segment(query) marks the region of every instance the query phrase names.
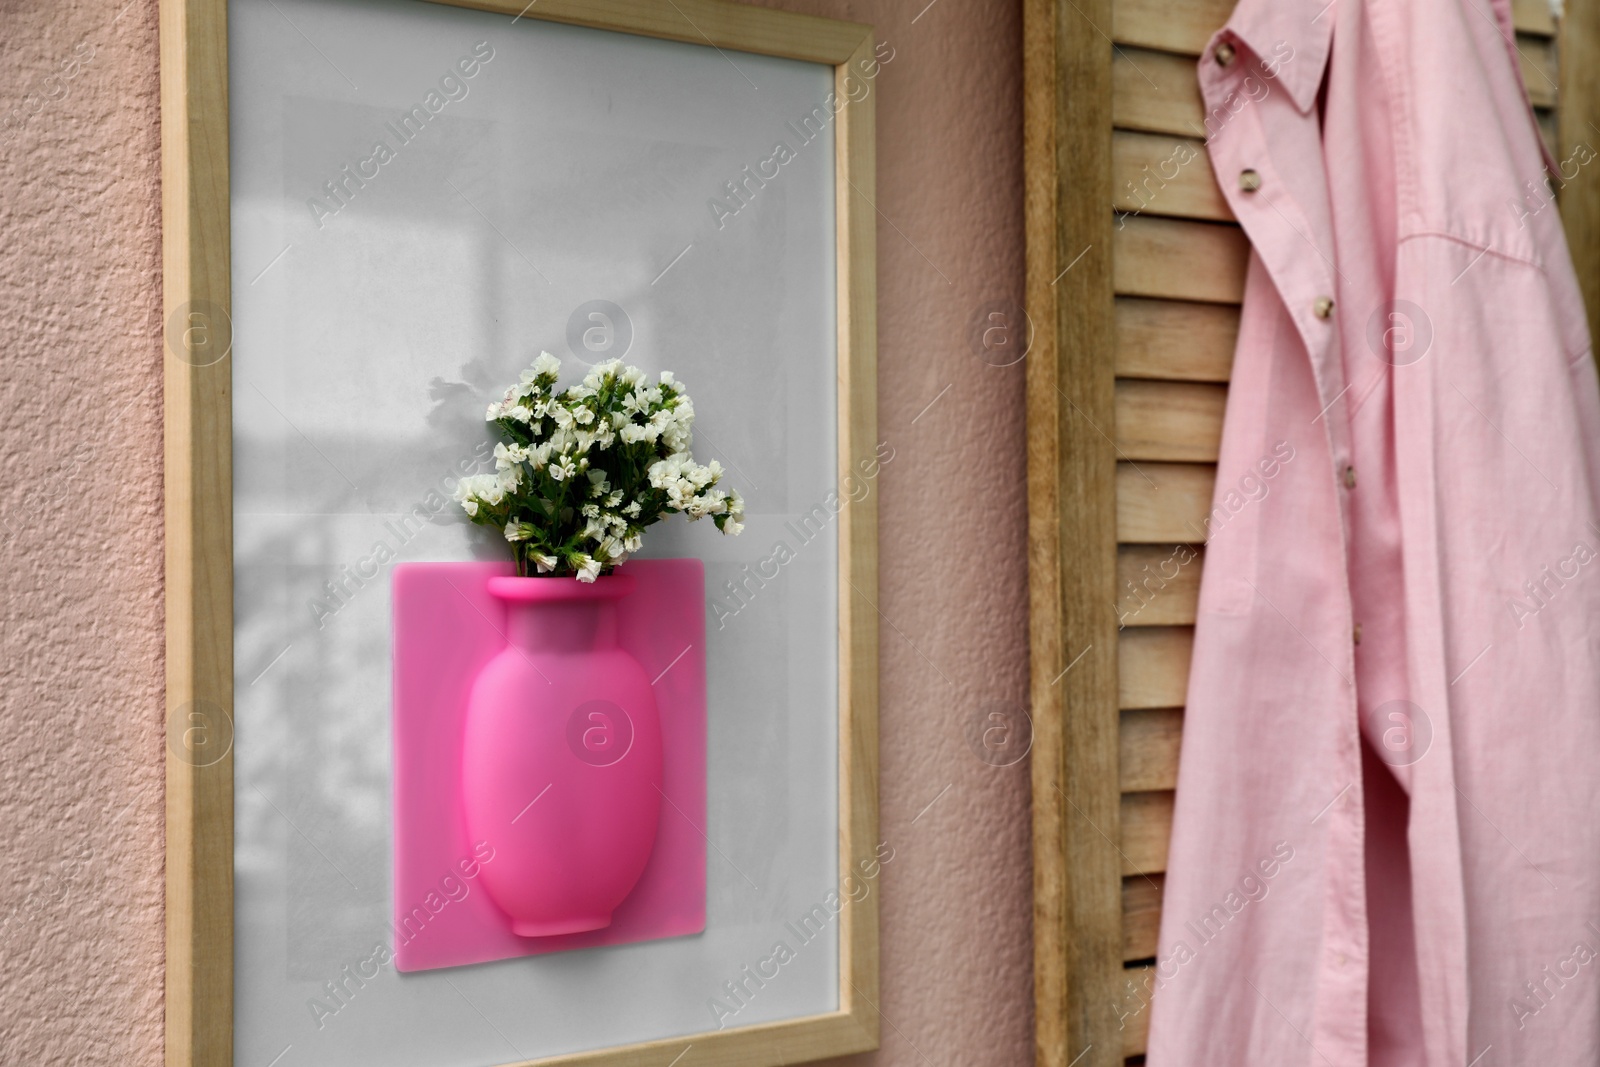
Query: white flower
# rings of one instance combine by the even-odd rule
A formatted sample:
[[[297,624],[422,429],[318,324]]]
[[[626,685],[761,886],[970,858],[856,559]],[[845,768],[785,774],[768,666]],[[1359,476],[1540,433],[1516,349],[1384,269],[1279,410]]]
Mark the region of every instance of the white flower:
[[[558,482],[574,476],[576,472],[576,466],[572,457],[567,455],[559,456],[557,461],[551,464],[548,469],[550,476]]]
[[[537,377],[547,376],[552,377],[559,377],[561,366],[561,360],[546,351],[542,351],[530,368],[533,374]]]
[[[601,571],[602,563],[583,553],[575,553],[568,558],[568,562],[576,572],[577,579],[581,582],[593,583]]]
[[[555,556],[543,553],[534,552],[530,554],[529,558],[533,560],[539,573],[547,573],[555,569],[558,564],[558,560]]]
[[[464,508],[467,503],[497,505],[504,499],[504,491],[499,476],[492,474],[483,474],[466,477],[459,481],[456,491],[456,498],[463,503]],[[476,508],[466,510],[469,515],[476,515]]]
[[[639,501],[635,500],[630,502],[627,506],[622,509],[623,514],[632,517],[638,517],[641,511],[641,506]]]
[[[530,453],[526,447],[516,445],[508,446],[503,442],[497,444],[494,451],[497,469],[505,470],[528,459]]]
[[[660,374],[659,379],[661,385],[666,386],[674,385],[676,381],[673,372],[664,370]]]
[[[504,529],[504,537],[509,542],[515,542],[529,539],[536,532],[532,523],[512,521],[507,523]]]
[[[725,535],[732,536],[737,536],[744,528],[744,524],[737,520],[731,518],[723,524],[722,531]]]
[[[479,505],[477,501],[468,499],[460,502],[466,514],[470,517],[476,517]]]

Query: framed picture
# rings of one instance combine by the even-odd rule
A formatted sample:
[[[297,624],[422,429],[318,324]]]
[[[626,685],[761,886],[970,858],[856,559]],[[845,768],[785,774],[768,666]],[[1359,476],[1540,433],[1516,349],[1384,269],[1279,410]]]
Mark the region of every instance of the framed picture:
[[[162,0],[167,606],[167,1058],[170,1065],[785,1064],[877,1048],[877,878],[895,852],[877,833],[876,477],[895,456],[875,435],[873,80],[894,55],[868,27],[713,0]],[[567,387],[613,359],[694,392],[693,450],[745,498],[745,528],[737,538],[677,517],[651,530],[634,571],[647,595],[622,630],[669,618],[685,658],[639,656],[663,710],[697,699],[701,720],[666,739],[685,791],[662,790],[661,826],[674,822],[669,904],[615,937],[554,934],[534,923],[469,934],[465,916],[497,916],[492,847],[445,845],[437,878],[414,883],[417,819],[450,822],[414,769],[462,774],[451,725],[401,698],[437,675],[400,672],[400,660],[450,644],[479,613],[483,641],[505,634],[469,595],[451,623],[404,581],[409,565],[452,566],[480,582],[512,559],[500,530],[472,524],[459,501],[461,480],[495,470],[493,427],[483,413],[544,352]],[[408,744],[401,723],[444,739]]]

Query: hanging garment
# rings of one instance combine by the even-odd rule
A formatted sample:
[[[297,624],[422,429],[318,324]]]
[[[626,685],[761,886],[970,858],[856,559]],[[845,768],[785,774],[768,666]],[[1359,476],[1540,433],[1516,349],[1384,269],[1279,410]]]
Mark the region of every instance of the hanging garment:
[[[1199,60],[1211,161],[1222,190],[1253,245],[1204,560],[1148,1042],[1150,1067],[1572,1067],[1600,1062],[1600,402],[1579,290],[1545,176],[1546,160],[1520,77],[1508,0],[1243,0]],[[1553,167],[1565,182],[1600,182],[1587,145]]]

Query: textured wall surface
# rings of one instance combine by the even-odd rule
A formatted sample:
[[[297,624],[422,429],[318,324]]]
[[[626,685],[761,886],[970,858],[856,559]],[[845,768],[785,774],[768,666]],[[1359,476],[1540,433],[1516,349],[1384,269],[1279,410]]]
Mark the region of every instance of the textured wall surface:
[[[0,4],[0,430],[0,695],[0,1063],[157,1064],[161,1053],[163,937],[163,729],[159,141],[155,6],[31,0]]]
[[[157,1065],[161,1060],[163,757],[159,154],[156,15],[154,1],[0,0],[0,483],[0,573],[5,574],[0,681],[0,1063]],[[975,756],[966,735],[994,709],[1026,702],[1026,604],[1022,365],[993,367],[974,350],[974,326],[992,305],[1021,298],[1022,280],[1020,11],[1011,2],[784,0],[778,6],[872,23],[896,53],[875,82],[878,123],[880,430],[897,452],[881,476],[882,835],[897,851],[882,877],[883,1050],[855,1059],[888,1067],[934,1064],[1032,1062],[1028,764],[992,767]]]

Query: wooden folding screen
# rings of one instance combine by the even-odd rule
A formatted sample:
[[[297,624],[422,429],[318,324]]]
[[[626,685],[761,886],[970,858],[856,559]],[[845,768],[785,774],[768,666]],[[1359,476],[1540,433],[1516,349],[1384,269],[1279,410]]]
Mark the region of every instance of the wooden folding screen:
[[[1148,969],[1153,966],[1204,537],[1249,247],[1213,180],[1194,63],[1202,47],[1231,12],[1232,0],[1025,0],[1027,302],[1037,331],[1028,367],[1029,492],[1035,860],[1035,963],[1039,1065],[1101,1067],[1142,1062],[1149,1017]],[[1573,7],[1558,31],[1544,0],[1515,0],[1514,15],[1524,80],[1555,158],[1569,161],[1576,146],[1600,144],[1597,4]],[[1592,316],[1600,301],[1600,178],[1572,165],[1560,201]]]

